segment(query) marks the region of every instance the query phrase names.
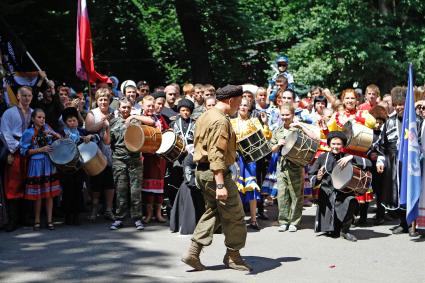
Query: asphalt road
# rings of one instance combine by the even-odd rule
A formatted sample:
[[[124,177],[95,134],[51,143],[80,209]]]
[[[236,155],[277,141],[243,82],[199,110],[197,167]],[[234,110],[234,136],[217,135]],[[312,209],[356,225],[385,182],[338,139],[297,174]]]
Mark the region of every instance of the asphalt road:
[[[190,237],[171,233],[166,225],[154,224],[147,226],[144,231],[138,232],[130,225],[116,232],[108,229],[110,223],[104,221],[94,224],[85,223],[77,228],[58,224],[54,232],[44,229],[34,233],[31,228],[22,228],[12,233],[0,233],[0,282],[203,282],[378,282],[425,282],[425,238],[411,238],[407,235],[392,235],[389,229],[395,222],[376,227],[354,228],[353,233],[360,239],[355,244],[342,239],[334,239],[314,234],[312,230],[315,207],[304,209],[303,216],[303,228],[295,233],[286,232],[278,233],[277,227],[271,226],[271,221],[261,222],[265,227],[259,232],[249,231],[246,246],[240,253],[254,268],[254,272],[248,274],[243,272],[225,269],[222,263],[222,258],[225,252],[223,235],[216,235],[213,244],[201,253],[201,259],[208,269],[202,272],[194,272],[180,261],[180,257],[186,250],[190,242]]]

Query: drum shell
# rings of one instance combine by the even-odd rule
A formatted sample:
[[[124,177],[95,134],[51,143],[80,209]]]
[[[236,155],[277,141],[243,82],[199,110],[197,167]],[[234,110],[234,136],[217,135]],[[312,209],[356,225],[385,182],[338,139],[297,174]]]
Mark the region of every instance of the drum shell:
[[[366,193],[370,186],[372,180],[372,176],[370,172],[364,171],[358,167],[353,165],[350,163],[345,166],[346,167],[341,168],[338,164],[334,169],[331,176],[332,182],[334,188],[340,191],[345,193],[349,193],[353,192],[360,195]]]
[[[68,139],[59,139],[52,143],[53,150],[49,154],[50,159],[61,172],[68,173],[73,173],[79,170],[81,165],[80,160],[80,155],[76,145],[72,140],[67,138]]]
[[[91,176],[95,176],[99,174],[106,168],[107,164],[107,159],[95,143],[91,142],[87,143],[83,143],[78,146],[79,151],[83,153],[84,156],[84,151],[89,151],[92,156],[90,159],[85,160],[81,157],[83,165],[83,168],[87,175]]]
[[[153,155],[158,150],[161,144],[162,137],[161,132],[158,128],[152,127],[146,125],[142,125],[130,124],[126,130],[124,137],[125,144],[128,150],[132,152],[152,153]]]
[[[286,140],[285,146],[283,146],[281,152],[282,156],[284,156],[293,163],[300,166],[305,166],[311,162],[314,158],[317,151],[319,147],[319,142],[307,136],[304,132],[300,131],[294,131],[288,135],[285,140]]]
[[[243,157],[246,162],[248,163],[257,161],[271,153],[271,149],[261,130],[259,130],[237,141],[237,146],[238,150]]]
[[[373,143],[373,130],[361,124],[349,121],[344,124],[344,128],[343,132],[347,135],[347,144],[346,149],[355,151],[365,153],[369,150]]]
[[[187,153],[185,149],[185,144],[182,138],[171,130],[167,130],[162,134],[162,138],[161,142],[167,142],[166,137],[171,136],[175,137],[169,148],[163,152],[158,151],[162,148],[160,147],[156,152],[157,154],[162,157],[171,162],[173,162],[182,156],[183,156]],[[173,135],[169,134],[172,133]]]

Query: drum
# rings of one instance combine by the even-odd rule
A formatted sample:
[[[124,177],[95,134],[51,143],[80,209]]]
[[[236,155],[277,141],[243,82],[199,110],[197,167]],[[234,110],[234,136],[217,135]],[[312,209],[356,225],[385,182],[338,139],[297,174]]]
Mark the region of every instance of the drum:
[[[257,161],[271,153],[271,149],[261,130],[259,130],[242,139],[237,142],[237,146],[239,151],[242,155],[245,161],[248,163],[255,161]]]
[[[345,193],[349,193],[353,192],[357,194],[363,194],[367,192],[370,186],[372,180],[372,176],[370,172],[363,170],[355,166],[350,163],[348,163],[345,167],[341,168],[338,164],[333,170],[331,176],[333,187],[338,190]]]
[[[55,164],[58,169],[59,170],[65,173],[73,173],[79,170],[81,166],[80,159],[80,155],[76,145],[71,139],[65,138],[67,139],[59,139],[53,142],[52,145],[53,151],[48,153],[51,161]]]
[[[238,162],[236,162],[229,167],[231,173],[232,179],[235,183],[238,183],[238,181],[240,174],[240,168],[238,164]]]
[[[107,160],[106,158],[99,148],[96,143],[92,142],[87,143],[83,143],[78,146],[78,149],[80,153],[82,164],[83,162],[83,168],[87,174],[87,175],[91,176],[95,176],[99,174],[106,168],[107,164]]]
[[[159,148],[156,152],[157,154],[171,162],[173,162],[178,159],[182,155],[187,153],[185,149],[185,144],[182,138],[171,130],[168,130],[162,133],[162,139],[161,144]]]
[[[130,124],[127,128],[124,137],[125,144],[128,150],[132,152],[155,153],[160,147],[162,138],[160,130],[154,127],[151,127],[146,125],[142,125]]]
[[[353,122],[349,121],[344,124],[344,129],[343,131],[347,137],[347,149],[365,153],[369,150],[373,142],[373,130],[363,125]]]
[[[311,162],[314,158],[317,151],[319,147],[319,142],[311,138],[301,131],[293,131],[287,136],[285,140],[285,144],[282,148],[281,153],[286,158],[295,164],[301,166],[305,166]]]

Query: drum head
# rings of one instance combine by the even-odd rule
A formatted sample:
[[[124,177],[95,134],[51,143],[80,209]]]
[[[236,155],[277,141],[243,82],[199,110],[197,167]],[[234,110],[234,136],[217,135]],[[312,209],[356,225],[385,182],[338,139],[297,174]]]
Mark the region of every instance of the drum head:
[[[285,144],[282,148],[281,153],[283,156],[287,155],[291,149],[292,149],[298,138],[298,133],[296,132],[291,132],[285,139]]]
[[[87,163],[89,161],[97,154],[98,148],[97,144],[93,142],[88,142],[90,143],[83,143],[78,146],[78,149],[80,153],[81,158],[83,163]]]
[[[58,165],[62,165],[67,164],[73,160],[78,154],[77,148],[74,142],[70,139],[60,139],[58,140],[57,140],[52,143],[53,151],[48,153],[50,158],[52,162]]]
[[[142,147],[143,147],[145,140],[145,138],[143,128],[138,125],[129,125],[127,129],[126,130],[124,137],[125,144],[128,150],[132,152],[139,152]]]
[[[353,174],[353,165],[349,162],[345,167],[341,168],[338,164],[333,170],[331,176],[333,187],[338,190],[340,190],[346,187],[349,182],[351,181]]]
[[[354,134],[353,133],[353,125],[351,121],[349,121],[344,124],[343,134],[344,133],[346,135],[347,139],[347,145],[350,144],[350,143],[352,139]]]
[[[174,145],[177,137],[175,133],[172,131],[165,131],[162,135],[162,137],[161,144],[159,148],[156,152],[157,154],[161,154],[165,153],[171,149]]]

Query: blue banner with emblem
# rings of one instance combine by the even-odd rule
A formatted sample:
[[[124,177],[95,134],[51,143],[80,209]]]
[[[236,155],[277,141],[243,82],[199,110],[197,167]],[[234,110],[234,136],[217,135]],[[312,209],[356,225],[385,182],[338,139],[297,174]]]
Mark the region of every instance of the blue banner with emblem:
[[[406,208],[406,219],[409,224],[417,218],[418,214],[418,206],[421,190],[421,179],[420,152],[415,108],[414,105],[414,93],[413,89],[414,85],[413,80],[413,67],[410,63],[408,73],[408,84],[404,111],[403,116],[402,128],[399,151],[399,161],[401,164],[400,201],[400,205]]]

